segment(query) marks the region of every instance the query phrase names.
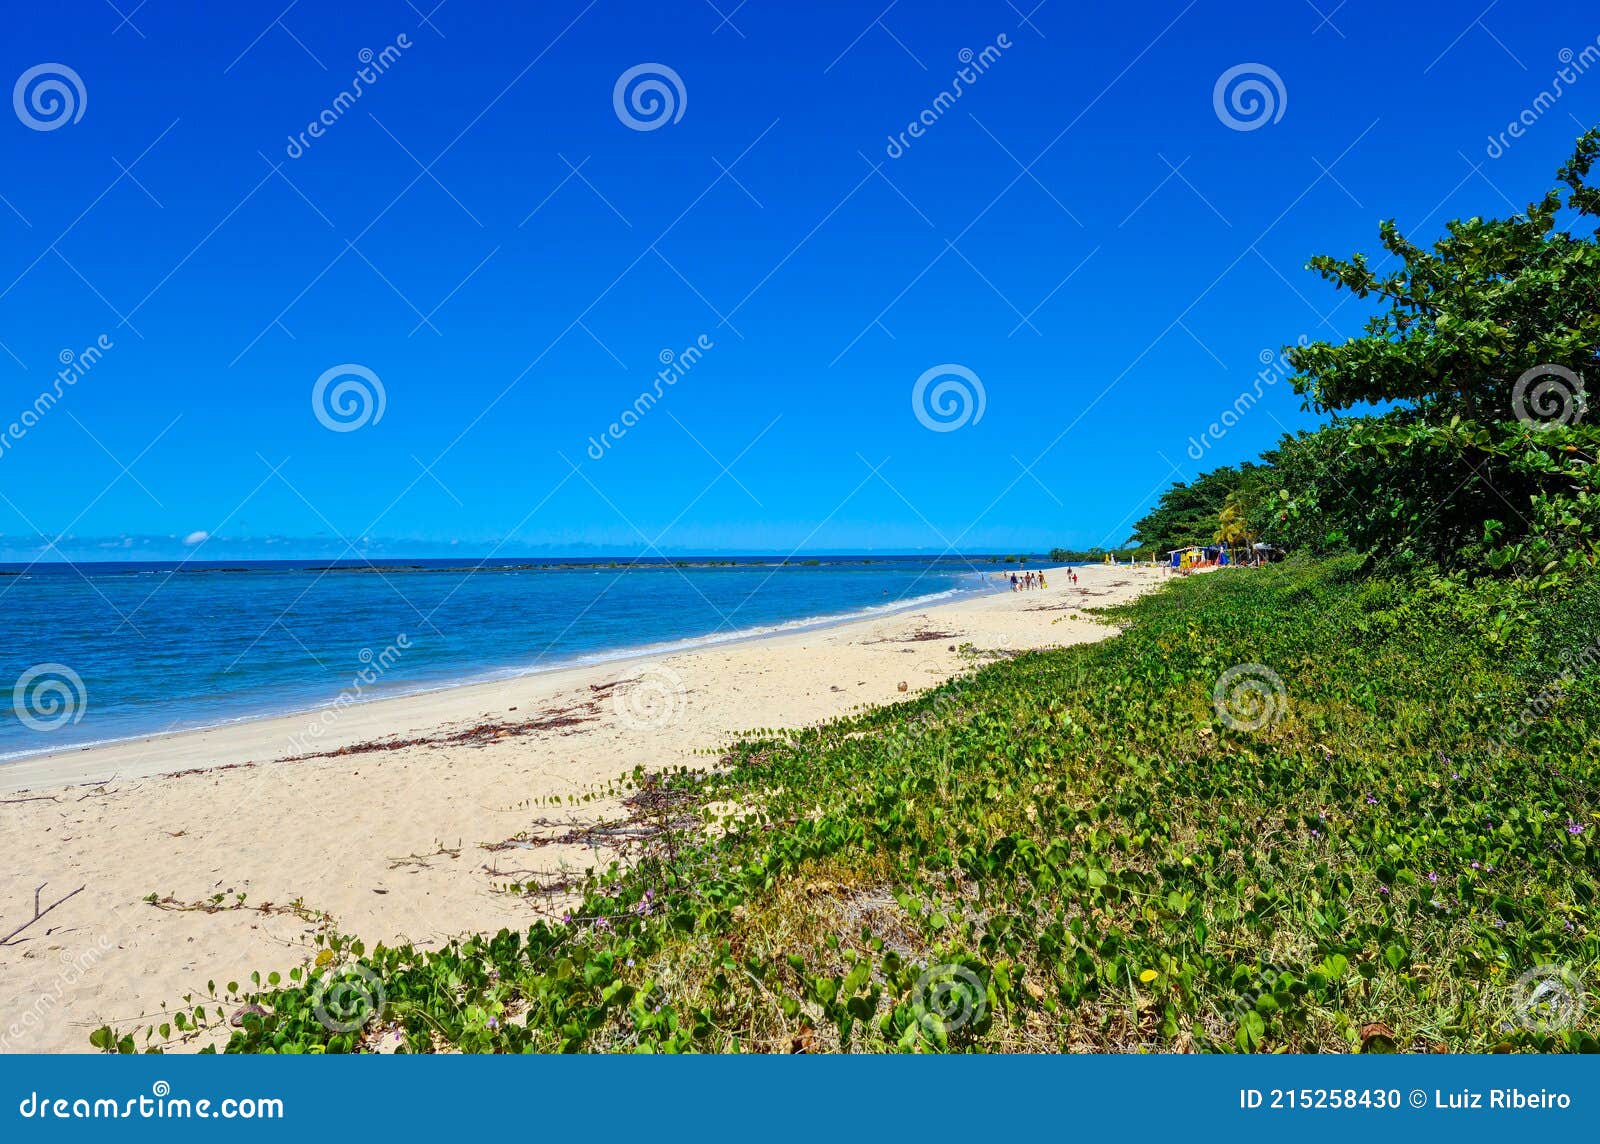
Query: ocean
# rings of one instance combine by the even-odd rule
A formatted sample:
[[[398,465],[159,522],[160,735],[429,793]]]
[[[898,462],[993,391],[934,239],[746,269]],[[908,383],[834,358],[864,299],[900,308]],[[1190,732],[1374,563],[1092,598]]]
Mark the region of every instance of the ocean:
[[[991,590],[981,574],[1003,568],[986,558],[815,558],[785,563],[778,559],[605,561],[453,560],[215,562],[0,565],[0,597],[9,629],[0,653],[0,766],[6,760],[68,747],[318,708],[351,691],[363,700],[791,629]]]

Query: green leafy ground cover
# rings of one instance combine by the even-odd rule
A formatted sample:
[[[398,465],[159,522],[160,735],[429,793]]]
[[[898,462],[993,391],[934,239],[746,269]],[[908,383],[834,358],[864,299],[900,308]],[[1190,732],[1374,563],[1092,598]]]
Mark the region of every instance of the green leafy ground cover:
[[[643,861],[595,877],[569,920],[455,942],[440,950],[373,948],[330,934],[316,962],[279,981],[188,1000],[184,1027],[249,1003],[229,1051],[793,1051],[797,1050],[1592,1051],[1599,1049],[1596,783],[1600,778],[1600,580],[1528,598],[1507,584],[1468,587],[1438,578],[1418,587],[1359,574],[1350,560],[1195,576],[1109,614],[1125,633],[1100,644],[997,659],[925,695],[809,730],[754,734],[702,771],[643,779],[636,800],[666,828]],[[1538,967],[1589,992],[1575,1013],[1517,983]],[[120,1033],[104,1029],[95,1043],[117,1049]]]

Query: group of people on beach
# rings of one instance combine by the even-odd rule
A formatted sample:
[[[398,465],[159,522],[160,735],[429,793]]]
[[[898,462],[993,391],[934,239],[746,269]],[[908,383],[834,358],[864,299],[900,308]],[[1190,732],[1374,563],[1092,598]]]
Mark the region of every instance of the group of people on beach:
[[[1019,573],[1013,572],[1009,574],[1010,590],[1017,591],[1047,588],[1047,584],[1044,572],[1040,571],[1026,571]],[[1077,585],[1079,577],[1072,568],[1063,568],[1062,571],[1073,586]],[[1002,578],[1002,584],[1006,575],[1003,571],[990,574],[991,578]]]

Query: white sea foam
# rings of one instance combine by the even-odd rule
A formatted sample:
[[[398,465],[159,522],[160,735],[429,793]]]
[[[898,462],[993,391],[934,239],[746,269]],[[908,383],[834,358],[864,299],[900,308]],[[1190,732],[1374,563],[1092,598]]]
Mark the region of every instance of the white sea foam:
[[[897,613],[956,598],[998,591],[1010,585],[984,581],[976,585],[946,589],[942,591],[838,613],[830,613],[682,639],[596,651],[499,668],[492,671],[453,676],[424,683],[399,683],[387,688],[374,688],[355,702],[361,704],[448,691],[460,687],[547,674],[553,672],[674,654],[824,628]],[[241,715],[192,723],[172,724],[164,729],[0,753],[0,764],[44,755],[142,741],[171,734],[212,730],[261,720],[314,714],[328,707],[330,703],[298,704],[261,708]]]

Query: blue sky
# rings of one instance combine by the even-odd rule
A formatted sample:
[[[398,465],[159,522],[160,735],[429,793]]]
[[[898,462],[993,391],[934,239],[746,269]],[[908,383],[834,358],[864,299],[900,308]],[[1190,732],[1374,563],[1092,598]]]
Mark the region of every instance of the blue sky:
[[[34,9],[0,46],[0,79],[63,80],[67,114],[16,89],[0,142],[0,559],[279,556],[681,551],[1004,550],[1117,542],[1170,479],[1252,456],[1310,418],[1281,382],[1195,462],[1194,445],[1285,342],[1359,334],[1362,312],[1303,269],[1309,255],[1371,249],[1384,216],[1425,240],[1453,216],[1505,213],[1543,192],[1582,128],[1600,118],[1600,68],[1584,72],[1508,146],[1489,146],[1600,33],[1593,4],[1394,4],[1347,0],[895,3],[553,0],[534,9],[468,0],[182,6],[157,0],[68,0]],[[382,416],[333,432],[312,407],[318,378],[352,364],[378,379]],[[609,448],[590,449],[654,381],[661,353],[710,346]],[[919,377],[953,365],[959,427],[934,432],[912,407]],[[618,79],[637,66],[664,79],[672,113],[653,123],[615,99]],[[19,434],[4,428],[55,386],[61,358],[101,340],[110,347]],[[1238,67],[1264,82],[1268,115],[1216,105],[1218,78]],[[390,60],[354,101],[333,109],[372,51]],[[946,101],[966,57],[990,47],[989,63]],[[327,109],[321,137],[290,143]],[[928,110],[921,137],[889,144]]]

